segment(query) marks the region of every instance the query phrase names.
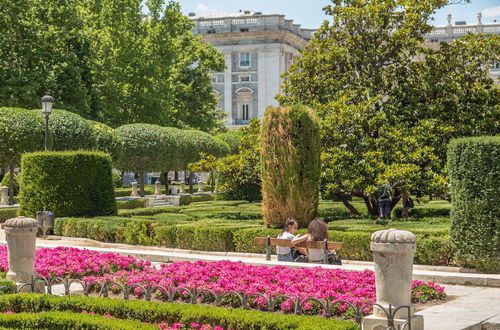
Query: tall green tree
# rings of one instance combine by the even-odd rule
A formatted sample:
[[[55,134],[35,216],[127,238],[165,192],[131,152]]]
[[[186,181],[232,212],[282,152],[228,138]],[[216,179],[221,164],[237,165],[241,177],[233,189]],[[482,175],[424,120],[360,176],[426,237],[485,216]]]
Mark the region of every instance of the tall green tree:
[[[341,199],[353,213],[359,212],[348,202],[351,196],[361,197],[366,203],[369,213],[377,215],[376,184],[387,183],[394,187],[393,205],[397,203],[404,192],[429,193],[446,183],[445,162],[445,146],[452,137],[483,134],[496,134],[500,131],[498,123],[500,90],[493,87],[493,81],[487,77],[488,63],[499,55],[499,36],[468,36],[449,45],[442,44],[440,50],[435,51],[423,49],[424,35],[433,29],[428,23],[436,9],[446,5],[445,0],[424,0],[420,1],[394,0],[361,1],[353,0],[334,0],[324,10],[333,19],[324,23],[302,55],[285,75],[283,94],[277,97],[282,104],[302,102],[318,110],[322,128],[322,188],[323,192]]]

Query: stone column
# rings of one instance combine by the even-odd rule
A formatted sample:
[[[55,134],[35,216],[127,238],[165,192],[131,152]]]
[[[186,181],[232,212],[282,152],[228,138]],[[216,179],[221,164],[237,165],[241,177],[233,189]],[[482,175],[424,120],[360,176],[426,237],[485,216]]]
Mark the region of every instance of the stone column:
[[[401,306],[411,306],[411,291],[412,277],[413,257],[416,247],[416,239],[414,234],[408,231],[392,229],[378,231],[372,234],[371,241],[371,248],[373,254],[376,282],[377,304],[381,305],[389,314],[389,304],[393,311]],[[362,330],[374,330],[385,329],[389,326],[386,313],[379,306],[374,306],[373,314],[363,319],[362,326]],[[423,330],[423,316],[414,314],[414,308],[410,307],[411,330]],[[394,322],[393,327],[402,326],[408,319],[408,308],[401,308],[394,315]]]
[[[227,121],[228,125],[233,125],[232,108],[233,101],[232,84],[232,70],[233,72],[232,63],[232,50],[223,50],[224,58],[226,66],[224,73],[224,110],[227,115]]]
[[[198,184],[198,192],[204,192],[203,182],[199,181]]]
[[[0,187],[1,194],[0,205],[8,205],[9,203],[8,189],[10,189],[6,186],[1,186],[3,187]]]
[[[139,194],[137,189],[138,185],[138,183],[136,182],[132,182],[131,187],[132,185],[132,189],[131,196],[134,197],[139,197]]]
[[[156,196],[161,195],[161,185],[160,181],[156,180],[155,185],[155,190],[154,195]]]
[[[185,182],[181,182],[180,185],[180,192],[181,194],[185,193]]]
[[[31,282],[34,275],[35,277],[34,266],[34,260],[36,237],[38,221],[34,219],[25,217],[18,217],[16,218],[8,219],[4,224],[4,225],[8,247],[8,257],[9,269],[6,275],[7,279],[17,282]],[[38,281],[34,291],[38,292],[43,291],[43,282]],[[31,291],[30,286],[24,286],[22,291]]]

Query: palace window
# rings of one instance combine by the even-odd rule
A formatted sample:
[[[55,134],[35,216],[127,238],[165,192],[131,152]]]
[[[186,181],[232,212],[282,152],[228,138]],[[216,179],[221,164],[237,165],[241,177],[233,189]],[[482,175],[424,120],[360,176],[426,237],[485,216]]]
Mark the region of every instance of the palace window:
[[[243,104],[242,107],[242,120],[249,120],[249,105],[247,104]]]
[[[239,81],[242,82],[249,82],[251,81],[251,77],[248,75],[243,75],[239,76]]]
[[[250,65],[250,53],[248,52],[244,52],[246,53],[240,53],[239,55],[240,63],[240,67],[249,67]]]

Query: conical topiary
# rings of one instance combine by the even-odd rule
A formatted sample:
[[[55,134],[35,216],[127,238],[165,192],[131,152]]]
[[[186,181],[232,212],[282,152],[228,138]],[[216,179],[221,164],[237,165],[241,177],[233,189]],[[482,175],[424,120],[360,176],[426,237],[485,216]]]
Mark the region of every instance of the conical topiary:
[[[264,116],[261,134],[261,167],[264,223],[269,227],[282,227],[288,217],[292,217],[296,219],[301,227],[305,227],[317,214],[320,179],[320,148],[321,144],[318,119],[312,110],[302,105],[279,108],[268,107]]]

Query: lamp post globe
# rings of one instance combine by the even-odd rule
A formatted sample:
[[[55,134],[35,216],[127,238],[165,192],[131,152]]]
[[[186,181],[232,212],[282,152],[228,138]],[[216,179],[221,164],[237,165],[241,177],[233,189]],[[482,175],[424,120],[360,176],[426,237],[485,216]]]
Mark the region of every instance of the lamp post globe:
[[[45,147],[45,151],[49,150],[48,149],[48,122],[49,116],[51,113],[54,101],[54,99],[50,94],[48,91],[41,99],[42,105],[42,111],[45,116],[45,141],[44,145]]]

